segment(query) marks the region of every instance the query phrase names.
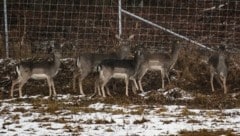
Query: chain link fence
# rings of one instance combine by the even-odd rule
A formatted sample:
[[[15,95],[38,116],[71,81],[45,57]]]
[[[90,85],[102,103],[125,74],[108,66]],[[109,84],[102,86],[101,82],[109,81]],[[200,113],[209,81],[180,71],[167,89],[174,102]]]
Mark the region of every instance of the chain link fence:
[[[6,2],[7,10],[7,14],[9,42],[9,53],[10,57],[28,57],[39,51],[51,41],[68,43],[65,51],[67,57],[71,57],[74,45],[80,52],[107,52],[116,42],[113,35],[118,34],[118,1],[116,0],[53,0],[10,0]],[[191,39],[209,47],[214,47],[217,45],[225,43],[232,47],[238,46],[240,42],[240,2],[236,0],[179,0],[170,1],[166,0],[121,0],[122,8],[123,9],[181,35],[185,36]],[[135,43],[146,47],[150,49],[157,50],[172,43],[172,41],[180,40],[178,37],[150,25],[125,14],[122,14],[122,34],[127,36],[131,34],[135,34]],[[0,17],[1,21],[0,28],[0,45],[1,57],[4,57],[6,49],[5,47],[4,16],[4,5],[3,0],[0,3]],[[183,40],[181,44],[189,44]]]

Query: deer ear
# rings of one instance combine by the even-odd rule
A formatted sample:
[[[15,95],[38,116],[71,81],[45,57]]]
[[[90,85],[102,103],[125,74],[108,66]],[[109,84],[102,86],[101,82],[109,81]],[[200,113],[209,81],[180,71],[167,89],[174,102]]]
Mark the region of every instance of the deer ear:
[[[133,33],[132,35],[129,36],[128,40],[132,40],[134,37]]]
[[[120,36],[116,34],[115,37],[116,39],[121,40]]]

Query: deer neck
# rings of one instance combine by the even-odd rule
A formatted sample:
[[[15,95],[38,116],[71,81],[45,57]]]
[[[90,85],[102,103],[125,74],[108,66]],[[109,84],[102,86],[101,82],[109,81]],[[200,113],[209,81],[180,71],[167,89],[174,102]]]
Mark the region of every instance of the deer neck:
[[[124,46],[122,47],[121,47],[117,50],[115,51],[119,59],[126,59],[128,56],[130,52],[130,51],[129,47]]]
[[[172,56],[172,60],[170,61],[172,61],[172,65],[170,67],[171,70],[175,64],[177,60],[179,55],[180,49],[179,47],[178,47],[174,49],[171,56]]]
[[[134,58],[134,68],[135,72],[134,77],[136,77],[138,73],[138,70],[143,61],[143,55],[135,55]]]
[[[219,54],[219,59],[218,64],[221,65],[219,64],[224,64],[225,62],[225,56],[223,54]]]
[[[58,55],[54,54],[54,68],[59,68],[61,63],[60,61],[60,57]]]

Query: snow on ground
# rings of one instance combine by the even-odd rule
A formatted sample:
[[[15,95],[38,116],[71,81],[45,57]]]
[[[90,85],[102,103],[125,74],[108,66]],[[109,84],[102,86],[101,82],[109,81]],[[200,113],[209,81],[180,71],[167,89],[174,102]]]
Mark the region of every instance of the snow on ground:
[[[11,99],[7,100],[3,100],[0,105],[0,135],[4,135],[8,136],[15,135],[62,135],[79,134],[84,136],[95,135],[113,136],[132,135],[146,135],[150,136],[157,135],[177,135],[180,131],[185,130],[193,131],[194,130],[204,129],[215,130],[222,129],[226,130],[230,129],[234,130],[236,134],[240,134],[240,109],[212,110],[192,109],[188,109],[184,106],[170,105],[123,105],[125,106],[119,105],[106,104],[98,102],[92,104],[84,108],[90,110],[80,110],[75,113],[68,110],[62,109],[53,113],[41,112],[31,103],[23,101],[17,101],[17,99]],[[57,99],[62,101],[71,99],[71,95],[59,95]],[[47,98],[39,96],[32,96],[31,98],[33,99],[41,97],[44,102]],[[46,105],[40,105],[39,109],[42,108],[44,109]]]

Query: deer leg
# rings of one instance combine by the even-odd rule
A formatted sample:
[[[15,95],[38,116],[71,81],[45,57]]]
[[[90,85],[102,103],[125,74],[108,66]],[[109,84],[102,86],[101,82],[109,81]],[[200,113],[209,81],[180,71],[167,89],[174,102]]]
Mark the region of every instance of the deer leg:
[[[161,73],[162,85],[163,90],[164,88],[164,82],[165,72],[162,68]]]
[[[73,73],[73,91],[76,92],[76,81],[79,76],[79,72],[78,74],[75,70]]]
[[[220,78],[222,81],[223,82],[224,94],[227,94],[226,79],[225,77],[220,77]]]
[[[133,94],[137,94],[136,90],[139,90],[136,80],[137,79],[132,79],[133,82],[132,87],[132,91],[135,93]]]
[[[22,98],[22,88],[27,81],[29,79],[24,79],[24,78],[20,81],[19,88],[19,97]]]
[[[227,93],[228,89],[227,91],[226,81],[226,77],[224,77],[223,80],[224,89],[224,93],[227,94]]]
[[[104,88],[108,81],[103,81],[101,86],[102,94],[103,97],[106,97],[105,90],[105,88]]]
[[[129,96],[128,93],[129,95],[128,90],[129,78],[125,78],[125,85],[126,89],[125,87],[126,91],[125,94],[126,92],[126,96]]]
[[[222,77],[216,76],[215,77],[216,81],[220,84],[222,88],[224,88],[223,83],[222,81],[224,81],[220,78]]]
[[[53,79],[52,78],[50,79],[52,86],[53,96],[56,96],[56,91]]]
[[[95,79],[94,88],[94,93],[91,97],[95,96],[98,92],[99,97],[100,95],[101,97],[101,93],[100,90],[101,92],[100,86],[100,82],[98,78],[96,81]]]
[[[136,94],[137,94],[137,90],[133,82],[132,83],[131,85],[133,93]]]
[[[213,93],[215,91],[213,83],[214,73],[215,72],[211,72],[210,75],[210,80],[212,91]]]
[[[52,96],[52,86],[50,78],[47,78],[47,81],[49,89],[49,96]]]
[[[141,68],[138,76],[138,82],[139,88],[141,92],[144,92],[142,85],[142,79],[143,77],[146,73],[148,69]]]
[[[170,84],[169,71],[166,71],[165,76],[165,78],[166,76],[169,84]]]
[[[13,97],[14,86],[20,82],[20,79],[19,78],[17,79],[13,81],[12,80],[11,92],[10,96]]]
[[[131,80],[133,81],[134,85],[135,86],[137,90],[139,90],[136,80],[136,79]]]
[[[99,84],[97,80],[96,80],[94,84],[94,94],[92,96],[96,95],[98,92],[98,90],[99,86],[98,88]]]
[[[98,95],[101,96],[102,96],[101,92],[101,88],[99,84],[97,87]]]
[[[79,80],[79,85],[80,95],[85,95],[85,93],[83,91],[83,87],[82,83],[85,78],[86,78],[89,73],[88,71],[85,71],[81,73]]]
[[[107,94],[108,96],[112,96],[110,92],[109,85],[108,84],[104,87],[106,87]]]

